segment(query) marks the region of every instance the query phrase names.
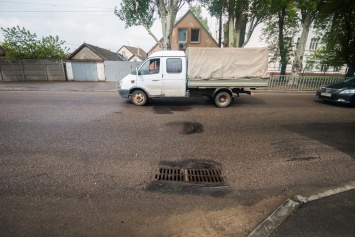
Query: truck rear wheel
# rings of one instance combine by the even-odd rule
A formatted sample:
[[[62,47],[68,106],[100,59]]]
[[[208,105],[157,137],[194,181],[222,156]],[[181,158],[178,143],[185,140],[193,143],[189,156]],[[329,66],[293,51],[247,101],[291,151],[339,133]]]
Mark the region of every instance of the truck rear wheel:
[[[145,104],[146,104],[147,100],[147,96],[145,92],[141,90],[138,90],[134,91],[131,95],[131,99],[132,103],[136,105],[141,106]]]
[[[224,91],[222,92],[217,93],[214,99],[215,105],[220,108],[224,108],[229,106],[232,100],[232,96],[227,92]]]

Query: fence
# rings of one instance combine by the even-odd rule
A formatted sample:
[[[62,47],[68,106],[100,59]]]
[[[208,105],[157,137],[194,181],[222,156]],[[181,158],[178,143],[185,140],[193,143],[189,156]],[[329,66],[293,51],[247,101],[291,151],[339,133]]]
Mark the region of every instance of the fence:
[[[0,78],[4,81],[65,81],[66,79],[64,67],[62,60],[54,61],[49,60],[45,59],[21,59],[12,62],[8,62],[4,60],[0,60]]]
[[[142,62],[119,61],[106,61],[104,62],[105,68],[105,75],[106,81],[119,81],[127,75],[129,74],[133,71],[135,71],[135,68],[141,64]]]
[[[299,78],[295,78],[291,76],[272,76],[269,80],[268,90],[272,91],[273,90],[299,91],[308,91],[317,90],[320,86],[328,84],[340,82],[344,80],[344,78],[340,77],[330,77],[308,76],[300,76]]]

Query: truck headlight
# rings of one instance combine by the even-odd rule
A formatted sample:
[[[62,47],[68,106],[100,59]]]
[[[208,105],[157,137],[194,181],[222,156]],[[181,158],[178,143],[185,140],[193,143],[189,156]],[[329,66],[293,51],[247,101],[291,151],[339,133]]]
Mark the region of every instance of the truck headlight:
[[[121,89],[123,84],[122,79],[120,82],[119,80],[118,87],[120,89]]]

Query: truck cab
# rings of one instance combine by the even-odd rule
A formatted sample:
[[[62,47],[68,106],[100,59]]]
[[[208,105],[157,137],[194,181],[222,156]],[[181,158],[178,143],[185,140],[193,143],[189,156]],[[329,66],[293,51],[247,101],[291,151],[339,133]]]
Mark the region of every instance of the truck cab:
[[[161,97],[186,97],[186,77],[187,73],[186,68],[186,57],[183,51],[160,51],[154,53],[147,59],[129,75],[122,79],[119,84],[118,89],[120,95],[125,98],[133,97],[132,102],[137,105],[144,105],[148,98]]]

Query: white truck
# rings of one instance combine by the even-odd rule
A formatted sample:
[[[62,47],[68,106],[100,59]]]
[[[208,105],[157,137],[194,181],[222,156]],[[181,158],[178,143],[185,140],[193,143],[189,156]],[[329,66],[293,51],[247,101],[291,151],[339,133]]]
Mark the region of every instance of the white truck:
[[[144,105],[150,98],[171,97],[207,96],[214,102],[216,106],[221,108],[229,106],[234,97],[242,93],[251,94],[250,90],[254,90],[259,87],[266,87],[268,84],[268,76],[267,72],[268,62],[268,50],[265,48],[187,48],[186,54],[182,51],[159,51],[154,53],[149,57],[134,71],[121,80],[118,84],[118,91],[121,97],[126,98],[130,98],[133,104],[138,105]]]

